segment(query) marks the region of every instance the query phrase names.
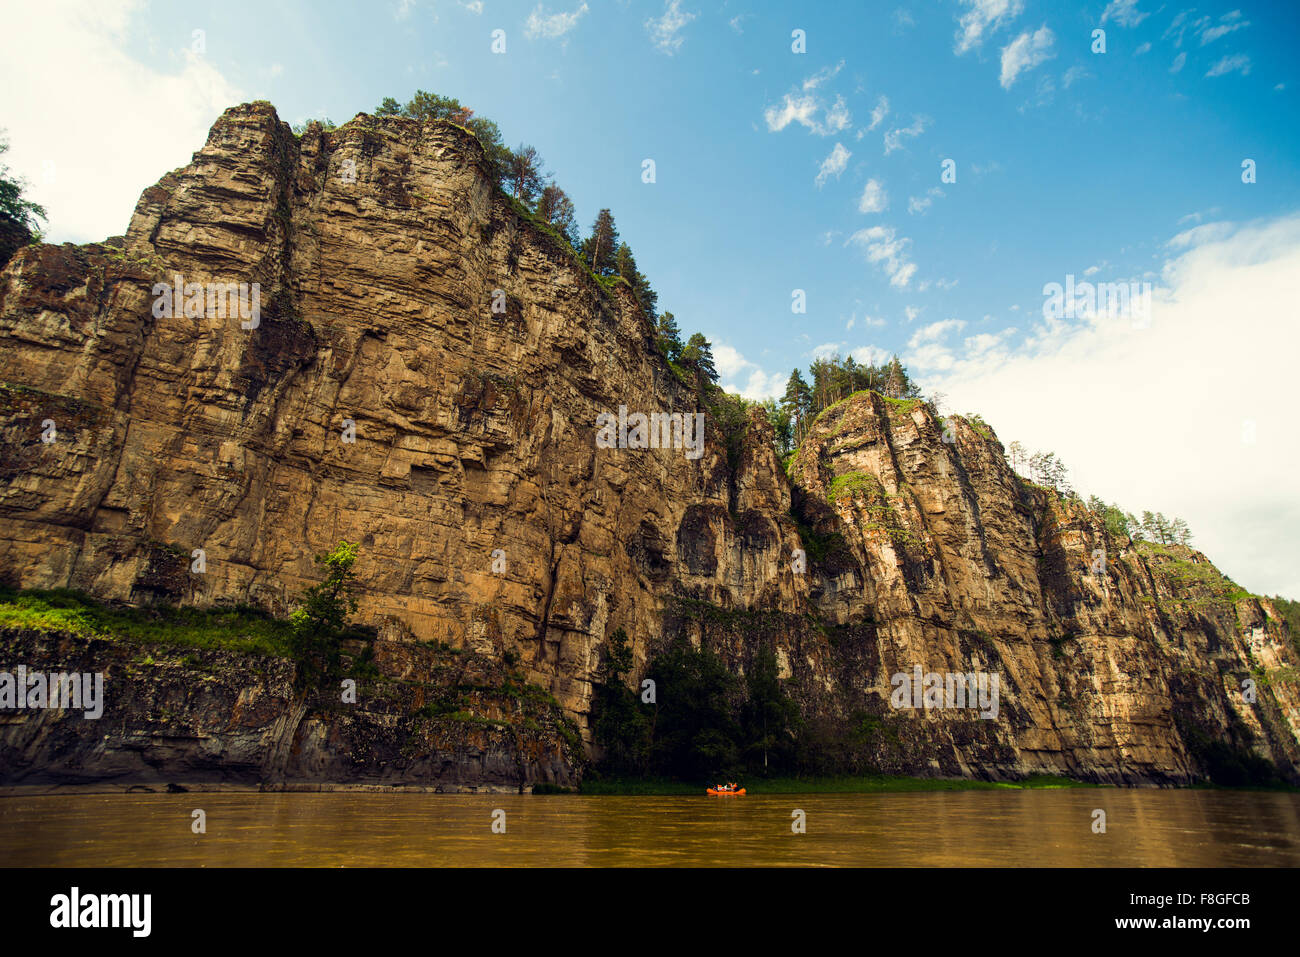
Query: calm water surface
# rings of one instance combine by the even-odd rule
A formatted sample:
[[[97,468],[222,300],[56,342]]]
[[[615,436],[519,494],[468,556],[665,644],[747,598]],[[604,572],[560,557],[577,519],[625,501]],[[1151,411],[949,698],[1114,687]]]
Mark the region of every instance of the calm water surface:
[[[12,866],[652,866],[1300,866],[1300,794],[1090,790],[870,794],[749,795],[743,798],[473,795],[382,793],[218,793],[0,797],[0,864]],[[199,807],[207,814],[207,834],[191,833],[191,811]],[[1107,833],[1093,834],[1091,827],[1095,808],[1107,811]],[[806,812],[807,833],[791,833],[793,809]],[[492,833],[493,811],[505,811],[506,833]]]

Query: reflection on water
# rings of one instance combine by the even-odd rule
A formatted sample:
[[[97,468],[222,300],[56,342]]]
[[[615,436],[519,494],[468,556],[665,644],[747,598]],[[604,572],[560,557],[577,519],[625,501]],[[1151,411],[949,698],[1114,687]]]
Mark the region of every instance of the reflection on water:
[[[1086,790],[783,795],[720,799],[706,797],[610,797],[369,793],[200,793],[171,795],[0,797],[0,864],[11,866],[733,866],[1300,866],[1300,794],[1092,789]],[[206,811],[207,834],[191,833],[191,811]],[[1093,809],[1106,810],[1106,834],[1092,833]],[[791,833],[794,809],[806,811],[806,834]],[[505,810],[506,833],[492,833],[495,809]]]

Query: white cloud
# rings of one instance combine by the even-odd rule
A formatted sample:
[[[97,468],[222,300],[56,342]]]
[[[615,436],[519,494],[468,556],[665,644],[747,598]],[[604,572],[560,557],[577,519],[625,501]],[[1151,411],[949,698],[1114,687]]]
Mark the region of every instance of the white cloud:
[[[1162,39],[1173,39],[1174,47],[1181,47],[1186,33],[1190,29],[1195,30],[1198,25],[1203,26],[1210,22],[1210,18],[1204,17],[1196,24],[1188,22],[1188,14],[1195,11],[1183,10],[1176,15],[1162,36]]]
[[[918,267],[908,259],[907,249],[911,241],[905,237],[897,237],[893,227],[874,226],[854,232],[845,243],[855,245],[861,248],[868,262],[881,266],[889,277],[891,285],[900,288],[906,288]]]
[[[959,359],[943,374],[926,378],[922,386],[947,392],[953,406],[980,412],[1008,443],[1014,438],[1033,448],[1054,451],[1071,466],[1076,488],[1135,511],[1158,510],[1185,518],[1193,528],[1196,545],[1245,588],[1300,597],[1300,506],[1293,477],[1300,472],[1300,445],[1293,441],[1293,357],[1300,352],[1300,213],[1272,220],[1205,231],[1170,242],[1175,256],[1164,264],[1146,328],[1101,313],[1036,339],[1032,346],[1014,351],[996,343],[977,356]],[[1133,410],[1169,408],[1172,400],[1178,412],[1154,422]],[[1142,369],[1142,376],[1124,378],[1124,389],[1113,388],[1123,369]],[[1231,494],[1225,494],[1225,476],[1230,476]]]
[[[1134,54],[1136,56],[1142,55],[1148,52],[1152,49],[1152,44],[1149,42],[1144,42],[1135,49]]]
[[[827,67],[810,76],[803,81],[802,87],[805,92],[813,90],[832,79],[843,69],[844,61],[842,60],[834,67]]]
[[[681,11],[680,0],[666,0],[664,12],[660,18],[648,18],[644,24],[654,45],[659,51],[671,56],[680,49],[684,41],[681,32],[698,14]]]
[[[1170,68],[1169,72],[1175,74],[1181,71],[1185,64],[1187,57],[1186,51],[1179,53],[1175,58]]]
[[[837,132],[847,129],[851,126],[851,115],[842,96],[837,96],[835,101],[827,111],[825,124],[827,132]]]
[[[952,318],[932,323],[921,328],[909,339],[909,346],[915,348],[925,343],[938,341],[945,338],[950,332],[959,331],[966,325],[965,321]]]
[[[780,105],[769,106],[765,111],[764,116],[769,132],[783,131],[792,121],[819,135],[830,135],[848,128],[851,124],[851,117],[842,96],[837,96],[835,102],[825,110],[823,120],[818,120],[818,114],[823,111],[823,103],[813,94],[786,93]]]
[[[1186,249],[1201,245],[1207,242],[1220,240],[1225,238],[1235,231],[1236,227],[1233,223],[1225,221],[1219,221],[1196,226],[1177,234],[1168,241],[1167,245],[1172,249]]]
[[[475,15],[480,15],[484,9],[484,0],[458,0],[459,5]]]
[[[871,112],[871,121],[866,130],[874,130],[883,120],[889,114],[889,100],[882,94]]]
[[[713,349],[714,360],[723,390],[739,394],[750,400],[759,400],[782,394],[787,380],[779,373],[768,373],[731,346],[724,344],[714,344]],[[737,384],[743,379],[744,385]]]
[[[816,120],[816,115],[820,108],[820,104],[815,97],[786,94],[780,106],[769,106],[765,111],[765,120],[770,132],[781,131],[792,122],[796,122],[815,132],[819,125]]]
[[[959,30],[956,36],[955,53],[960,55],[981,44],[986,31],[996,30],[1019,14],[1023,8],[1022,0],[960,0],[969,10],[959,18]]]
[[[724,344],[714,344],[713,349],[714,364],[722,378],[731,378],[752,365],[739,351],[732,347]]]
[[[530,39],[542,38],[547,39],[562,38],[576,27],[580,19],[589,10],[585,1],[571,13],[546,14],[543,5],[539,4],[530,14],[525,25],[525,35]]]
[[[915,138],[922,134],[930,122],[929,117],[925,116],[915,116],[912,124],[905,128],[896,128],[884,134],[885,155],[903,147],[903,138]]]
[[[1112,19],[1122,27],[1135,27],[1150,14],[1137,10],[1137,0],[1112,0],[1103,11],[1100,21],[1103,25]]]
[[[889,360],[892,354],[888,350],[871,345],[851,349],[847,354],[853,357],[856,362],[862,365],[883,365]]]
[[[881,212],[887,208],[888,202],[887,194],[878,180],[872,178],[866,183],[858,205],[859,212],[868,214]]]
[[[397,6],[394,12],[394,19],[399,22],[406,19],[415,5],[415,0],[398,0]]]
[[[1207,78],[1220,76],[1235,72],[1239,72],[1244,76],[1249,74],[1252,65],[1250,57],[1244,54],[1237,54],[1230,56],[1225,56],[1213,65],[1205,75]]]
[[[729,26],[738,34],[743,34],[743,21],[747,15],[745,14],[734,16],[729,22]]]
[[[47,241],[89,242],[124,233],[141,192],[171,170],[188,164],[222,110],[242,102],[247,95],[202,56],[191,51],[189,33],[147,64],[127,54],[135,17],[145,14],[144,3],[127,0],[52,0],[27,6],[0,31],[0,88],[7,92],[0,124],[7,128],[11,148],[5,158],[15,173],[29,180],[28,198],[45,206],[49,214]],[[33,78],[40,78],[40,96],[19,93],[32,88]],[[58,69],[51,69],[51,50],[57,50]],[[104,148],[88,148],[88,144],[106,144]]]
[[[1021,72],[1033,68],[1055,55],[1052,51],[1055,37],[1050,29],[1045,25],[1032,33],[1025,31],[1002,50],[1000,83],[1004,89],[1009,89]]]
[[[921,311],[916,307],[911,305],[905,306],[905,313],[906,319],[909,323],[915,320]]]
[[[1072,84],[1082,79],[1087,79],[1092,77],[1085,67],[1076,65],[1068,69],[1062,78],[1064,87],[1068,89]]]
[[[1222,16],[1218,25],[1211,26],[1207,23],[1208,17],[1198,22],[1201,26],[1200,33],[1200,41],[1203,46],[1237,30],[1250,26],[1250,21],[1242,20],[1240,10],[1235,10]]]
[[[943,191],[940,187],[931,187],[923,197],[909,197],[908,208],[910,214],[926,213],[936,198],[940,198],[945,195]]]
[[[832,174],[838,179],[846,167],[851,154],[843,145],[837,142],[832,150],[821,165],[815,181],[819,189]]]

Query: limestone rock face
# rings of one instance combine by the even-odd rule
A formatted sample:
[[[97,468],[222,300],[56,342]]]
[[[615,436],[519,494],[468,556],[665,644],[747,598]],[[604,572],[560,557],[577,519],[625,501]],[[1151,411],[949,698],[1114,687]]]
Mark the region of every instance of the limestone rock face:
[[[1185,783],[1204,771],[1198,748],[1212,740],[1251,750],[1297,775],[1295,654],[1281,618],[1266,602],[1236,592],[1197,551],[1109,540],[1090,512],[1014,476],[993,433],[959,419],[938,423],[924,406],[860,393],[821,415],[786,478],[759,413],[731,449],[710,417],[701,448],[609,448],[596,441],[600,414],[695,413],[695,398],[653,348],[651,324],[622,285],[606,291],[562,242],[536,226],[494,187],[479,143],[456,125],[361,116],[339,129],[293,134],[266,103],[227,110],[191,163],[144,192],[125,235],[97,245],[19,248],[0,275],[0,569],[11,586],[76,588],[124,602],[255,603],[283,615],[295,593],[318,580],[312,557],[344,539],[361,543],[362,619],[392,642],[437,642],[514,660],[586,729],[594,674],[605,635],[625,627],[640,666],[656,646],[680,634],[719,650],[741,671],[767,641],[806,714],[835,728],[872,718],[880,767],[1003,778],[1044,771],[1129,783]],[[920,665],[925,672],[998,672],[1000,715],[890,708],[891,677]],[[256,283],[253,314],[217,308],[211,289]],[[1255,674],[1258,700],[1243,701],[1241,682]],[[162,288],[180,284],[171,309],[158,306]],[[200,548],[207,570],[190,570]]]

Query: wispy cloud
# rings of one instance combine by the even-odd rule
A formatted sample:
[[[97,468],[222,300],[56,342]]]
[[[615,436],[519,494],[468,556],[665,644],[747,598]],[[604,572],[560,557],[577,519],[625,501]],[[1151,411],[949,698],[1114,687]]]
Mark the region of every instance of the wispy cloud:
[[[793,93],[786,93],[780,104],[770,106],[763,112],[768,131],[775,132],[783,130],[791,123],[797,123],[814,133],[825,136],[843,131],[851,126],[851,115],[842,96],[837,96],[829,108],[813,93]]]
[[[1207,78],[1221,76],[1235,72],[1239,72],[1244,76],[1249,74],[1252,66],[1250,57],[1243,53],[1224,57],[1215,63],[1205,75]]]
[[[888,197],[880,182],[873,178],[866,183],[858,204],[858,211],[866,214],[879,213],[886,209],[888,204]]]
[[[842,59],[836,66],[823,68],[803,81],[802,87],[805,92],[811,91],[824,84],[835,77],[844,68],[844,62]]]
[[[1045,25],[1032,33],[1025,31],[1002,50],[1000,83],[1004,89],[1010,89],[1019,75],[1026,70],[1030,70],[1054,56],[1053,48],[1055,39],[1053,32]]]
[[[890,284],[897,288],[906,288],[917,268],[908,256],[907,251],[911,241],[905,237],[898,237],[892,227],[874,226],[854,232],[846,241],[846,245],[854,245],[860,249],[869,263],[880,266],[889,277]]]
[[[1181,71],[1186,63],[1187,55],[1185,51],[1179,53],[1175,58],[1171,65],[1169,72],[1175,74]]]
[[[874,130],[883,120],[888,115],[890,108],[888,99],[882,94],[878,99],[876,104],[871,111],[871,121],[867,129]]]
[[[1204,46],[1222,37],[1238,30],[1250,26],[1250,21],[1242,20],[1241,10],[1234,10],[1220,17],[1218,24],[1209,25],[1207,17],[1198,22],[1201,45]]]
[[[917,330],[909,340],[909,346],[913,348],[927,342],[935,342],[945,338],[951,332],[961,330],[967,324],[962,320],[951,318],[926,325]]]
[[[1023,0],[960,0],[967,10],[959,19],[959,29],[956,36],[954,52],[960,55],[981,44],[986,33],[994,31],[1007,23],[1023,10]]]
[[[1103,25],[1112,20],[1122,27],[1135,27],[1145,19],[1149,14],[1137,10],[1137,0],[1112,0],[1103,11],[1100,21]]]
[[[583,15],[589,10],[585,1],[573,11],[568,13],[547,14],[541,3],[530,13],[525,24],[525,35],[530,39],[542,38],[547,39],[557,39],[563,37],[574,29]]]
[[[822,187],[829,177],[833,176],[838,179],[847,166],[848,161],[852,154],[838,141],[821,165],[815,181],[818,188]]]
[[[936,198],[941,198],[945,195],[942,189],[936,186],[931,188],[921,197],[909,197],[908,210],[909,214],[924,214],[931,206]]]
[[[679,0],[667,0],[663,14],[658,18],[650,18],[645,21],[645,27],[649,34],[654,45],[659,51],[671,56],[681,48],[685,38],[681,32],[698,14],[682,11]]]
[[[1063,76],[1062,80],[1064,87],[1068,89],[1072,84],[1080,80],[1091,78],[1092,76],[1085,67],[1077,65],[1069,68]]]
[[[914,120],[910,126],[903,128],[896,128],[885,133],[884,137],[885,155],[903,147],[904,139],[919,137],[929,125],[930,119],[926,116],[914,116]]]

